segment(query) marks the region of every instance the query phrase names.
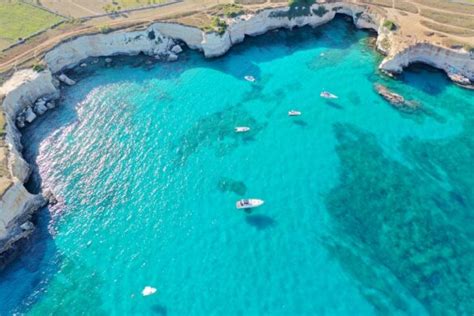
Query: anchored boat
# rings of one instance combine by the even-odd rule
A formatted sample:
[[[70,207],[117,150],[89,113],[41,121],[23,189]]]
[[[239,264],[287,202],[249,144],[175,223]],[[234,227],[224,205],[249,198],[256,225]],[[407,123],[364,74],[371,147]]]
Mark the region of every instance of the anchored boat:
[[[324,92],[321,92],[320,96],[323,98],[330,99],[336,99],[339,97],[327,91],[322,91]]]
[[[252,75],[247,75],[243,78],[246,80],[250,82],[254,82],[256,81],[255,77],[251,76]]]
[[[240,127],[235,127],[235,132],[240,133],[248,132],[251,129],[248,127],[242,126]]]
[[[288,113],[289,116],[300,116],[302,113],[299,111],[294,110],[290,110]]]
[[[239,209],[249,209],[258,207],[264,204],[264,201],[260,199],[242,199],[236,202],[236,208]]]

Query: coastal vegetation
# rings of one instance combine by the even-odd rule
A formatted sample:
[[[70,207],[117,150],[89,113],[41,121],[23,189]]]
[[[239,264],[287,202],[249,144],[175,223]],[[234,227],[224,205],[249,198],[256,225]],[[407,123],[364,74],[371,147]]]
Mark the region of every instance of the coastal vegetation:
[[[109,33],[111,31],[111,27],[107,24],[103,24],[105,25],[100,25],[98,28],[101,33]]]
[[[31,5],[18,1],[0,1],[0,49],[5,48],[10,45],[22,40],[35,33],[48,28],[62,21],[61,17]]]
[[[164,2],[164,0],[114,0],[109,3],[105,4],[102,8],[107,13],[114,13],[120,11],[120,10],[124,10],[136,8],[159,4]]]
[[[311,7],[315,2],[315,0],[289,0],[288,3],[289,8],[285,11],[286,10],[276,11],[272,12],[270,16],[276,18],[282,18],[286,17],[290,19],[302,16],[307,16],[311,14]],[[317,10],[317,14],[321,14],[321,12]]]
[[[211,11],[214,15],[227,17],[228,18],[233,18],[243,14],[245,13],[243,6],[237,4],[231,3],[233,4],[224,4],[218,5]]]
[[[320,5],[319,7],[318,5],[318,8],[312,10],[313,14],[314,14],[320,17],[324,16],[327,12],[329,12],[325,7]]]
[[[227,28],[227,23],[223,20],[220,18],[216,16],[215,16],[211,18],[210,23],[202,28],[205,32],[209,33],[214,32],[220,35],[224,34]]]
[[[395,30],[396,28],[396,26],[394,22],[390,20],[385,20],[383,24],[384,27],[391,31]]]
[[[40,72],[46,69],[46,67],[43,63],[37,62],[33,65],[32,69],[37,72]]]

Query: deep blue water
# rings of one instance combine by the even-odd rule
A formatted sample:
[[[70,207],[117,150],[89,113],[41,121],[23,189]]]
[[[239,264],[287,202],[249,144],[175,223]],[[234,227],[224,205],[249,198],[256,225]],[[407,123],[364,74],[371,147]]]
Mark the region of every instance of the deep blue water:
[[[409,315],[471,315],[474,310],[474,189],[474,104],[472,92],[451,84],[441,72],[415,65],[396,81],[384,77],[376,71],[380,58],[369,45],[369,36],[341,18],[318,29],[282,30],[247,40],[222,58],[206,60],[200,53],[186,50],[177,63],[146,63],[148,57],[116,57],[113,68],[89,65],[70,74],[79,81],[75,87],[65,88],[60,106],[34,123],[24,134],[25,156],[37,169],[30,184],[31,190],[52,189],[61,203],[40,211],[37,217],[38,229],[21,257],[0,274],[0,314],[27,313],[34,315],[133,315],[365,315],[386,314]],[[374,92],[373,83],[381,83],[421,105],[417,112],[408,114],[395,109]],[[243,197],[263,198],[266,204],[248,215],[235,209],[235,201]],[[140,292],[147,284],[158,289],[157,294],[144,298]],[[318,97],[324,89],[340,96],[332,102]],[[234,126],[251,126],[248,134],[234,134]],[[295,108],[304,114],[290,119],[286,113]],[[245,74],[256,77],[255,84],[243,80]]]

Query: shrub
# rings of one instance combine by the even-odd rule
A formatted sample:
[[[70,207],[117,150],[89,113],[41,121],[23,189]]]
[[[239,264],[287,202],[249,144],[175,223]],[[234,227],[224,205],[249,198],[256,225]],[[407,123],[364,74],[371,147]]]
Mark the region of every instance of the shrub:
[[[102,33],[108,33],[112,30],[111,29],[109,25],[103,25],[99,27],[99,31]]]
[[[222,11],[224,16],[231,18],[241,15],[244,13],[243,7],[239,5],[235,4],[226,4],[222,6]]]
[[[46,66],[44,64],[40,63],[35,63],[32,68],[34,71],[39,72],[40,72],[46,69]]]
[[[313,14],[314,14],[320,17],[324,16],[327,12],[329,12],[324,6],[320,5],[317,9],[314,9],[312,10]]]
[[[227,23],[223,20],[222,20],[218,17],[213,17],[209,25],[208,25],[202,28],[206,32],[215,32],[219,34],[220,35],[224,34],[227,28]]]
[[[396,28],[396,24],[394,22],[389,20],[385,20],[383,24],[384,27],[391,31],[395,30]]]

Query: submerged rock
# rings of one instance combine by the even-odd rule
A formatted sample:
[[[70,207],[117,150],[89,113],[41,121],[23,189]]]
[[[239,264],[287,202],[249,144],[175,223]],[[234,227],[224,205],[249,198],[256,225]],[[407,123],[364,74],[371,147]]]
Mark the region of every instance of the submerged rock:
[[[219,179],[217,186],[220,191],[223,192],[227,192],[229,191],[241,196],[242,196],[247,192],[247,188],[244,182],[241,181],[237,181],[230,178],[228,178],[222,177],[224,178]]]
[[[395,108],[404,112],[412,113],[417,110],[421,106],[416,102],[412,101],[408,101],[402,96],[390,90],[386,87],[380,84],[375,84],[374,88],[377,92],[380,95],[387,101]]]

